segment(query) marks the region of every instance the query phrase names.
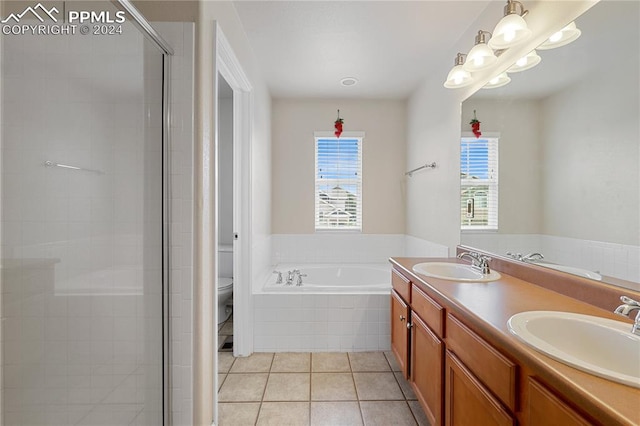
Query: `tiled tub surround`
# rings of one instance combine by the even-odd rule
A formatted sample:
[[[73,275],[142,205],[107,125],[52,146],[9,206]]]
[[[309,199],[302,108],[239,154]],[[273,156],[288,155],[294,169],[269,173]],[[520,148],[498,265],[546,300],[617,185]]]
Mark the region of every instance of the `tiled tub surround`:
[[[381,294],[254,294],[255,313],[254,318],[254,352],[320,352],[335,351],[340,352],[389,350],[390,344],[389,293]]]
[[[306,425],[354,426],[361,425],[424,425],[428,424],[416,398],[400,371],[391,353],[376,352],[342,353],[257,353],[247,358],[235,358],[229,353],[221,353],[218,367],[219,409],[218,425],[222,426],[239,425],[281,425],[285,424]]]
[[[480,247],[485,250],[503,255],[509,252],[526,254],[532,252],[540,252],[553,263],[573,266],[600,273],[602,275],[613,277],[633,282],[640,283],[640,247],[636,246],[537,234],[506,234],[484,233],[463,233],[462,238],[462,244],[472,247]],[[637,286],[634,290],[640,290]]]

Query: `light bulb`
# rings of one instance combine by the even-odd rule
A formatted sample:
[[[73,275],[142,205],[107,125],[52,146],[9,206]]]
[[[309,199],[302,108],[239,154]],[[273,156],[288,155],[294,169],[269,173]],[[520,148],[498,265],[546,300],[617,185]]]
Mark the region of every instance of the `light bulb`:
[[[549,36],[549,41],[554,43],[558,41],[562,38],[562,31],[558,31],[550,37]]]
[[[521,58],[515,63],[520,67],[521,67],[527,64],[527,56]]]

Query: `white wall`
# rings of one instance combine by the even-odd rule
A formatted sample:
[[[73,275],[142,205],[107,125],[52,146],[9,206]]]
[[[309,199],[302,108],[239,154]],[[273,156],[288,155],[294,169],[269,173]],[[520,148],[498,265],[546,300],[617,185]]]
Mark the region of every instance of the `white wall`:
[[[272,206],[272,231],[278,234],[314,234],[314,169],[315,165],[314,142],[314,131],[332,131],[338,108],[345,122],[345,131],[364,131],[363,152],[363,234],[401,234],[405,232],[403,179],[405,170],[406,122],[406,102],[397,100],[305,100],[277,99],[273,101],[272,150],[273,201]]]

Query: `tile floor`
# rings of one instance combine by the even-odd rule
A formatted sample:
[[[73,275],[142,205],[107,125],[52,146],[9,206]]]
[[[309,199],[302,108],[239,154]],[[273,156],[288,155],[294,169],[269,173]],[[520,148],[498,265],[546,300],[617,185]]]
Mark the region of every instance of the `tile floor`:
[[[332,426],[373,425],[395,426],[410,425],[429,425],[409,385],[400,372],[392,354],[387,352],[325,353],[257,353],[245,358],[234,358],[230,352],[219,352],[219,426],[278,425]]]

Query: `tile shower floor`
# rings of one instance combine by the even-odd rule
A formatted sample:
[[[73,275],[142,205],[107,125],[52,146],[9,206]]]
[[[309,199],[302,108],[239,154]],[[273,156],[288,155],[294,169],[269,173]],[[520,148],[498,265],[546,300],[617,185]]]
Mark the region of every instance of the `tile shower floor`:
[[[245,358],[234,358],[230,352],[219,352],[219,426],[275,425],[279,426],[290,425],[332,426],[371,425],[397,426],[406,425],[428,425],[426,418],[408,383],[402,376],[392,354],[388,352],[324,353],[257,353]]]

